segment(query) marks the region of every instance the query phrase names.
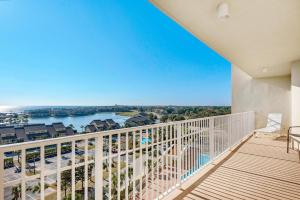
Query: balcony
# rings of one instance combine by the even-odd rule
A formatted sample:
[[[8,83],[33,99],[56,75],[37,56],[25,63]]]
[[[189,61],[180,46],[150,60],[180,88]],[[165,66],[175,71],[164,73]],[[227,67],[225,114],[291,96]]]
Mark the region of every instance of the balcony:
[[[264,199],[274,199],[281,200],[286,199],[295,200],[299,199],[300,179],[300,166],[297,152],[291,151],[288,155],[286,152],[286,140],[260,137],[250,137],[237,151],[233,151],[229,156],[219,162],[215,162],[206,172],[205,177],[203,174],[199,174],[195,181],[182,187],[171,195],[170,194],[169,199],[191,199],[195,200],[202,199],[253,199],[257,200]]]
[[[182,194],[177,194],[178,190],[194,181],[195,177],[204,172],[214,163],[221,159],[235,147],[248,138],[253,133],[255,120],[254,111],[236,114],[197,119],[132,128],[86,134],[24,143],[0,146],[0,152],[1,167],[0,174],[0,199],[44,199],[48,200],[55,199],[97,199],[156,199],[169,198],[172,194],[189,196],[190,189],[185,190]],[[247,168],[247,161],[246,157],[251,155],[244,154],[244,157],[233,159],[231,165],[240,163]],[[262,165],[263,160],[255,159]],[[248,150],[247,146],[243,146],[242,150]],[[235,176],[243,172],[235,171]],[[259,152],[259,147],[253,150]],[[226,168],[226,174],[230,170]],[[226,165],[230,167],[230,163]]]
[[[93,133],[0,146],[0,200],[32,200],[36,199],[47,200],[98,200],[102,199],[129,200],[142,199],[146,200],[171,199],[209,199],[217,200],[230,199],[253,200],[287,200],[300,199],[300,167],[297,152],[286,153],[286,142],[282,136],[278,139],[252,136],[254,129],[264,127],[269,113],[282,113],[281,135],[284,136],[290,126],[300,126],[300,0],[273,1],[269,0],[236,1],[214,0],[149,0],[152,4],[209,47],[229,61],[232,66],[232,95],[231,110],[235,114],[175,122]],[[2,135],[9,141],[14,140],[8,135]],[[144,26],[151,30],[146,22],[142,21]],[[171,64],[178,64],[175,58]],[[206,91],[190,90],[196,93]],[[136,44],[149,44],[143,41]],[[209,73],[218,73],[217,69]],[[213,92],[219,92],[217,87]],[[122,24],[117,20],[117,25]],[[143,15],[139,16],[143,20]]]

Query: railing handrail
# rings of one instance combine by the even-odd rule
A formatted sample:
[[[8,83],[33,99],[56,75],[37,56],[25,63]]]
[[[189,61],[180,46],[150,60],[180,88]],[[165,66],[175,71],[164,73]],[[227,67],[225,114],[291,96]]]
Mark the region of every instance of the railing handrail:
[[[69,191],[73,200],[75,200],[76,186],[75,178],[77,169],[84,166],[84,182],[85,188],[84,199],[88,200],[89,186],[89,165],[94,165],[94,186],[95,200],[100,200],[104,194],[110,199],[116,195],[121,199],[121,189],[127,200],[133,198],[160,199],[180,185],[217,158],[250,134],[254,129],[254,111],[238,113],[162,123],[83,134],[13,144],[9,144],[0,146],[0,199],[6,194],[10,193],[11,187],[19,183],[22,193],[22,200],[26,199],[27,188],[26,183],[31,180],[42,185],[40,195],[44,200],[46,176],[56,175],[56,184],[57,199],[61,200],[62,188],[62,172],[69,172],[72,177],[69,186]],[[34,170],[37,162],[41,173],[26,174],[27,172],[32,173],[27,166],[34,161]],[[49,146],[57,150],[49,153],[55,157],[45,157]],[[18,166],[22,171],[14,172],[12,167]],[[117,176],[118,183],[113,185],[113,176]],[[46,162],[48,158],[51,164],[52,168],[47,167]],[[117,194],[112,192],[112,188],[117,189]],[[123,183],[119,183],[124,172]],[[11,160],[15,165],[11,166]],[[11,155],[10,152],[16,152]]]
[[[7,151],[7,149],[17,148],[21,146],[23,147],[25,146],[30,148],[32,146],[41,146],[55,144],[60,143],[64,143],[67,139],[69,143],[70,141],[80,140],[93,138],[98,135],[104,136],[113,135],[126,132],[129,132],[152,128],[159,128],[163,126],[169,125],[173,125],[192,122],[196,121],[200,119],[202,120],[216,118],[230,116],[238,115],[240,114],[253,112],[254,111],[249,111],[247,112],[235,113],[222,115],[190,119],[186,120],[176,121],[161,123],[146,125],[134,127],[124,128],[112,130],[102,131],[89,133],[85,133],[73,135],[54,138],[49,138],[41,140],[30,141],[18,143],[0,145],[0,152]]]

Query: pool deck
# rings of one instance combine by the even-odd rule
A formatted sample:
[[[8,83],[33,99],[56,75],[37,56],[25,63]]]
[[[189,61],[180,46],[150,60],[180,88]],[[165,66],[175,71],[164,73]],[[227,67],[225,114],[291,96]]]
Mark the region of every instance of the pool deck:
[[[289,154],[286,153],[286,141],[284,138],[280,139],[275,139],[264,137],[252,137],[235,149],[219,162],[213,163],[210,169],[205,172],[195,180],[189,182],[189,186],[185,186],[171,194],[165,199],[206,200],[222,200],[226,199],[237,200],[300,200],[300,164],[298,159],[298,155],[296,151],[291,150]]]

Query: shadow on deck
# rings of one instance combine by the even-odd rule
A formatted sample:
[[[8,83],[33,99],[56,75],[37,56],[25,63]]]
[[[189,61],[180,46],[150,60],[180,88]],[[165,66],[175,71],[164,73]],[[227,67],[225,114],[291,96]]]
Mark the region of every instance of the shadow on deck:
[[[215,166],[215,169],[211,171],[185,189],[180,191],[180,193],[175,199],[180,200],[178,199],[196,200],[200,199],[209,200],[222,200],[226,199],[251,200],[300,200],[300,164],[298,160],[298,156],[296,152],[291,150],[289,154],[286,153],[286,141],[283,139],[279,139],[275,140],[270,138],[252,137],[234,152],[225,159]]]

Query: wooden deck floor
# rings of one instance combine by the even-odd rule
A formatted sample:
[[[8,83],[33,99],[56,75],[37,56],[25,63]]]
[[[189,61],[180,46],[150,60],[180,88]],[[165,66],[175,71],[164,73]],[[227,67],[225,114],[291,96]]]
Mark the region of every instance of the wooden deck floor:
[[[194,200],[202,199],[207,200],[222,200],[226,199],[241,200],[300,200],[300,164],[298,160],[298,156],[296,152],[292,150],[288,155],[286,152],[286,142],[281,140],[274,140],[270,138],[255,138],[253,137],[244,144],[227,160],[213,172],[208,177],[187,189],[183,191],[182,195],[178,196],[177,199]]]

